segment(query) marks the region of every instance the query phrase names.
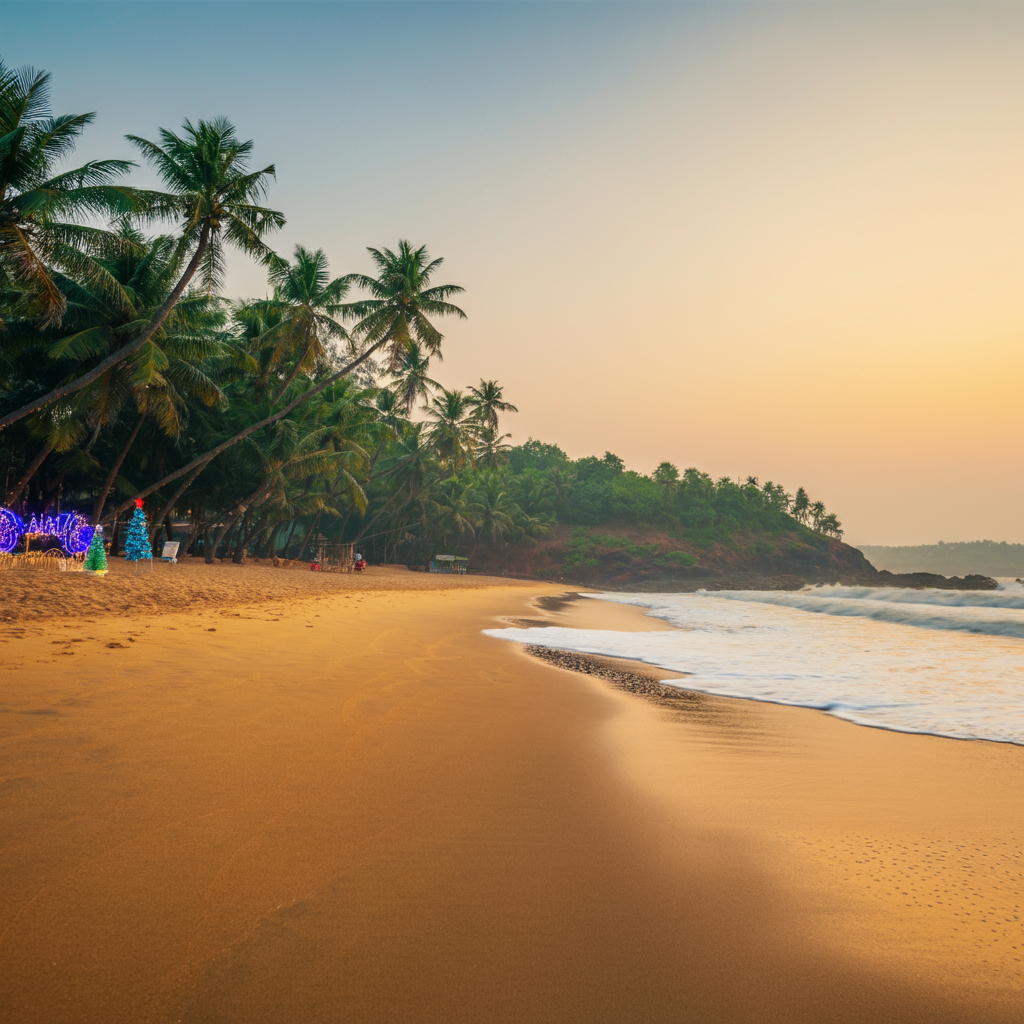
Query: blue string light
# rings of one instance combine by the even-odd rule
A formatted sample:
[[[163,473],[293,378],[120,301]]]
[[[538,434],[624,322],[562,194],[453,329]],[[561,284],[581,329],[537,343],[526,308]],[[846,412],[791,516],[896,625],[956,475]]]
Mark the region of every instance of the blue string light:
[[[32,516],[27,528],[22,518],[8,508],[0,508],[0,553],[13,551],[22,536],[27,533],[53,536],[58,538],[64,551],[71,555],[87,550],[92,538],[93,530],[85,516],[75,511],[64,512],[55,517],[48,515]]]
[[[25,530],[25,525],[22,519],[18,515],[8,508],[0,508],[0,552],[5,553],[13,551]]]

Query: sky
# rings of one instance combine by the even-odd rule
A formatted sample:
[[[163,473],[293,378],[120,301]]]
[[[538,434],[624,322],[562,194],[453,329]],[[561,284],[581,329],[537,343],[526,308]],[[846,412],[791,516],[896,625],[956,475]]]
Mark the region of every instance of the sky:
[[[272,243],[284,255],[297,243],[326,250],[335,274],[372,270],[366,250],[408,239],[445,260],[436,281],[463,285],[467,321],[445,323],[444,359],[433,375],[449,388],[497,378],[520,411],[503,422],[516,444],[530,437],[558,444],[573,457],[614,451],[634,470],[648,473],[660,462],[806,489],[838,515],[852,544],[908,544],[980,539],[1024,542],[1024,4],[724,2],[278,2],[0,3],[0,57],[52,71],[55,112],[98,111],[75,159],[134,156],[125,133],[151,138],[190,119],[227,115],[278,175],[267,202],[289,218]],[[230,264],[230,295],[265,294],[263,270],[240,257]],[[143,167],[133,180],[154,183]]]

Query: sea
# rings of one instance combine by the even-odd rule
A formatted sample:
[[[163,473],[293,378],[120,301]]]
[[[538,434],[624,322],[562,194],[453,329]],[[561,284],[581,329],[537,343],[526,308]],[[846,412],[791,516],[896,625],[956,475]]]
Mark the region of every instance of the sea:
[[[813,708],[859,725],[969,740],[984,740],[1024,745],[1024,584],[1005,579],[992,591],[919,590],[819,585],[793,592],[711,591],[682,594],[607,593],[582,595],[590,599],[639,606],[674,628],[635,632],[548,627],[487,630],[488,635],[520,643],[639,661],[686,677],[665,680],[666,684],[711,694]]]

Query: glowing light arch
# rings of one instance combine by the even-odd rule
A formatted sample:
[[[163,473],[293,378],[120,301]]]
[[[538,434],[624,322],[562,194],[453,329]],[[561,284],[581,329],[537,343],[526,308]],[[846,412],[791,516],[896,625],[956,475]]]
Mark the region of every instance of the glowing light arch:
[[[37,516],[33,515],[27,527],[21,517],[8,508],[0,508],[0,552],[12,552],[24,534],[40,534],[54,536],[60,540],[62,548],[69,554],[77,554],[87,549],[92,537],[93,530],[85,516],[75,511],[65,512],[55,516],[43,515]]]

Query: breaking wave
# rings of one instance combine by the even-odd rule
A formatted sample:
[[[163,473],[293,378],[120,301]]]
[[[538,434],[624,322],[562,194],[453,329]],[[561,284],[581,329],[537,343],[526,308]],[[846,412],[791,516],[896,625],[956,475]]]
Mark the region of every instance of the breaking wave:
[[[860,617],[929,629],[961,631],[1011,637],[1024,638],[1024,584],[1003,584],[995,591],[908,590],[904,589],[832,586],[813,587],[794,592],[717,591],[712,596],[723,599],[789,607],[820,614]]]
[[[666,679],[666,683],[708,693],[816,708],[856,724],[963,739],[1024,743],[1024,585],[1010,584],[989,592],[912,591],[875,588],[821,587],[794,592],[700,592],[696,594],[593,594],[588,597],[647,608],[651,614],[670,623],[675,629],[646,632],[544,628],[488,630],[489,635],[528,644],[634,660],[687,675],[685,681]]]

